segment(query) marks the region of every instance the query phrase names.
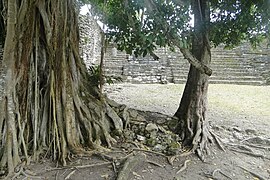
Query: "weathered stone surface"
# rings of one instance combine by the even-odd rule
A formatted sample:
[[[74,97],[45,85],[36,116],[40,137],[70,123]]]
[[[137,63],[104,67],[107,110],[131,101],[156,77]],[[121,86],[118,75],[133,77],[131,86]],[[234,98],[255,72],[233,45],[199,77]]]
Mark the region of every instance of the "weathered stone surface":
[[[101,49],[101,35],[102,31],[100,27],[96,21],[92,16],[86,15],[82,15],[80,17],[79,15],[79,20],[80,40],[80,54],[84,60],[87,67],[94,65],[99,64],[99,61]]]
[[[167,48],[159,48],[154,53],[160,58],[157,60],[150,56],[134,58],[134,56],[126,54],[125,52],[117,51],[114,45],[109,45],[105,55],[105,75],[121,77],[124,82],[139,83],[185,83],[187,77],[189,66],[188,62],[183,57],[179,51],[172,52]],[[252,49],[248,43],[245,43],[240,46],[230,50],[223,49],[223,45],[212,49],[212,58],[211,67],[213,70],[213,74],[210,78],[210,83],[225,83],[244,84],[259,85],[270,84],[270,60],[269,47],[263,45],[256,50]],[[87,67],[94,65],[98,65],[100,61],[101,41],[101,35],[102,31],[100,27],[93,17],[86,15],[80,17],[80,53]],[[3,49],[0,44],[0,68],[2,65],[2,57]]]
[[[172,52],[167,48],[159,48],[154,53],[160,58],[156,61],[152,56],[140,57],[137,58],[124,52],[117,51],[113,45],[109,45],[106,52],[105,59],[105,71],[106,75],[113,76],[122,77],[124,82],[139,83],[160,83],[164,84],[169,83],[185,83],[187,77],[189,66],[188,62],[183,57],[179,51]],[[270,84],[270,65],[269,50],[266,46],[262,46],[257,50],[253,50],[249,44],[246,43],[231,50],[224,49],[224,46],[220,46],[212,49],[212,60],[211,67],[213,70],[213,74],[210,78],[210,83],[219,83],[223,84],[227,83],[238,84],[246,84],[257,85]],[[98,36],[101,32],[99,27],[91,17],[84,17],[82,22],[84,23],[82,26],[81,41],[82,55],[87,65],[94,64],[98,64],[100,56],[100,37]],[[94,34],[89,37],[87,36],[94,32]],[[98,48],[93,49],[94,44]],[[92,31],[88,28],[97,29]],[[89,22],[91,25],[84,24]]]
[[[149,123],[148,125],[147,123],[145,130],[149,132],[158,131],[158,126],[157,125],[153,123]]]
[[[124,82],[139,83],[185,83],[187,77],[189,66],[188,62],[183,57],[179,51],[172,52],[167,48],[159,48],[154,53],[160,58],[157,60],[150,56],[136,58],[123,52],[117,51],[113,45],[109,45],[106,52],[105,59],[105,71],[107,75],[121,77]],[[219,83],[246,84],[257,85],[270,84],[270,66],[269,49],[265,44],[257,49],[259,50],[253,50],[247,42],[231,50],[225,50],[223,45],[212,49],[212,60],[211,67],[213,70],[213,74],[210,78],[210,83]],[[100,38],[99,36],[101,32],[100,28],[92,17],[81,17],[81,53],[87,65],[98,64],[100,57]],[[93,48],[94,45],[98,47]],[[87,25],[88,22],[91,25]]]

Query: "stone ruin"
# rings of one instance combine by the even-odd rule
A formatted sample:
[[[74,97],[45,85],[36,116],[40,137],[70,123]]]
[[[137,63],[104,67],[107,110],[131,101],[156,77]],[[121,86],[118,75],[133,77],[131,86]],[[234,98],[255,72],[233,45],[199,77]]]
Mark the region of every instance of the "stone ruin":
[[[117,50],[113,45],[108,45],[105,56],[105,69],[106,75],[121,77],[124,82],[139,83],[185,83],[189,68],[189,63],[185,60],[180,52],[172,52],[166,48],[159,48],[154,53],[160,57],[156,60],[150,56],[136,58],[133,56]],[[210,83],[222,83],[260,85],[270,84],[269,70],[270,68],[270,57],[269,48],[265,45],[263,45],[256,50],[252,49],[248,43],[243,43],[242,45],[230,50],[225,50],[223,45],[212,49],[212,58],[211,67],[213,70],[213,74],[210,78]],[[82,55],[87,66],[99,64],[100,56],[100,38],[101,30],[99,26],[93,18],[93,17],[87,15],[80,17],[81,41],[81,48]]]
[[[189,68],[189,63],[185,60],[180,52],[172,52],[166,48],[159,48],[154,53],[160,57],[156,60],[150,56],[136,58],[133,56],[117,50],[113,45],[109,45],[106,51],[105,58],[105,71],[106,75],[120,77],[122,78],[124,82],[137,83],[185,83]],[[226,83],[235,84],[263,85],[270,84],[270,53],[269,49],[266,45],[260,46],[257,50],[253,50],[247,42],[231,50],[226,50],[221,46],[212,49],[212,58],[211,67],[213,70],[213,74],[210,78],[210,83],[218,83],[222,84]],[[99,64],[100,60],[101,46],[101,29],[96,21],[93,17],[87,15],[83,16],[80,16],[80,53],[87,67]],[[0,68],[1,66],[3,48],[0,43]]]
[[[79,25],[80,35],[80,54],[84,60],[85,63],[87,67],[94,65],[99,64],[100,59],[101,47],[101,35],[102,31],[95,19],[91,16],[85,15],[86,16],[81,15],[80,17],[79,15],[79,19],[80,27]]]

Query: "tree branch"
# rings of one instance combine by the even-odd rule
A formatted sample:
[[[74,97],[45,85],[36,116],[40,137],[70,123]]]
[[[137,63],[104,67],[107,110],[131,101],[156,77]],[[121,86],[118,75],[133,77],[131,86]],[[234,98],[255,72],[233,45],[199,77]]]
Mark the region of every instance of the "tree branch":
[[[209,76],[213,75],[212,74],[212,69],[205,65],[194,57],[191,52],[187,49],[180,46],[179,43],[176,42],[176,40],[172,40],[172,39],[171,37],[172,42],[175,46],[179,48],[184,57],[184,58],[188,60],[191,65],[192,63],[192,65],[203,73]]]
[[[172,37],[172,35],[168,34],[167,37],[172,43],[175,46],[179,48],[185,59],[187,59],[189,62],[191,64],[200,71],[205,74],[211,77],[212,71],[209,67],[205,65],[193,56],[191,52],[187,49],[180,46],[179,41],[178,43],[177,39],[180,39],[178,34],[177,37]],[[158,10],[158,9],[153,1],[154,0],[148,0],[148,6],[151,6],[152,9]],[[162,28],[166,30],[167,28],[168,30],[169,25],[165,20]],[[180,4],[180,1],[179,2]]]
[[[213,75],[212,74],[212,69],[202,63],[195,58],[188,49],[179,47],[179,48],[183,55],[185,59],[187,59],[189,62],[191,64],[203,73],[209,76]]]

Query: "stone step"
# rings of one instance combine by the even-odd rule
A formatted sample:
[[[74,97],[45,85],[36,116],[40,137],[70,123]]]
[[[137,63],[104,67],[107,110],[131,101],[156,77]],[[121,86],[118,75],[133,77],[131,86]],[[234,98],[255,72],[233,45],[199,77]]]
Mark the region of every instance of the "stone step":
[[[209,66],[211,67],[209,68],[216,69],[240,69],[238,68],[243,69],[254,69],[251,65],[247,65],[233,64],[225,65],[227,64],[213,64]]]
[[[119,69],[123,69],[123,65],[116,65],[118,66],[108,65],[106,63],[105,68],[106,69],[110,70]]]
[[[187,80],[185,79],[180,79],[174,78],[172,82],[178,84],[185,84]]]
[[[223,64],[218,64],[214,63],[216,64],[212,64],[211,63],[210,68],[213,70],[234,69],[238,69],[242,70],[243,69],[252,70],[255,68],[251,65],[247,64],[243,65],[237,64],[227,64],[229,65]],[[170,67],[173,69],[189,69],[189,65],[183,64],[177,64],[179,65],[174,65]]]
[[[122,73],[125,75],[132,76],[145,76],[146,73],[147,75],[148,76],[160,76],[163,74],[159,72],[152,72],[148,71],[150,72],[126,72]]]
[[[252,74],[220,74],[214,73],[209,77],[212,79],[251,79],[262,80],[264,79],[260,76],[259,76]],[[186,78],[188,74],[188,72],[184,72],[180,73],[174,73],[173,76],[177,77],[181,77]]]
[[[231,84],[246,85],[263,85],[264,83],[264,81],[246,81],[248,80],[242,81],[226,80],[209,80],[209,83],[212,84]],[[173,83],[179,84],[183,84],[186,83],[186,79],[178,79],[174,78],[173,81]]]
[[[249,73],[253,74],[252,73],[256,74],[254,69],[252,68],[245,68],[245,69],[240,67],[238,68],[212,68],[213,73],[214,72],[218,72],[223,74],[226,73],[234,73],[238,74],[245,73]],[[179,72],[188,72],[189,68],[187,67],[173,67],[171,68],[172,72],[176,73]]]
[[[243,60],[236,60],[224,59],[222,60],[212,60],[211,65],[210,63],[210,67],[212,65],[227,65],[225,66],[229,65],[227,66],[234,65],[245,64],[245,61]],[[175,66],[183,65],[188,66],[189,66],[189,62],[185,60],[186,61],[170,61],[170,65]]]
[[[211,75],[210,80],[228,80],[243,81],[247,80],[250,81],[263,81],[263,79],[259,76],[212,76]]]
[[[246,58],[247,57],[245,57],[241,55],[234,55],[220,54],[215,54],[211,56],[211,60],[224,60],[222,59],[227,60],[235,60],[239,61],[237,60],[242,60]]]
[[[236,80],[242,81],[246,80],[251,81],[249,80],[256,81],[263,81],[263,78],[259,76],[224,76],[216,75],[212,75],[211,77],[210,75],[210,80],[233,80],[238,81]],[[174,74],[174,77],[180,79],[185,79],[187,78],[187,74]]]
[[[240,71],[240,70],[227,69],[225,70],[219,70],[219,71],[214,69],[212,75],[213,76],[257,76],[258,74],[258,73],[251,71],[253,72],[244,69]],[[188,74],[188,69],[183,69],[179,70],[180,69],[176,70],[173,70],[172,73],[177,74]]]
[[[105,75],[122,75],[123,73],[123,71],[121,70],[105,70]]]
[[[210,84],[231,84],[246,85],[263,85],[264,83],[264,81],[255,81],[249,80],[251,81],[245,80],[240,81],[238,80],[210,80],[210,82],[209,80]]]
[[[227,75],[234,76],[251,76],[249,75],[254,76],[258,76],[256,75],[258,74],[247,71],[246,72],[240,71],[242,72],[236,71],[219,71],[213,70],[213,71],[212,75],[227,76]]]
[[[224,59],[220,59],[216,58],[218,59],[212,59],[211,64],[215,63],[220,64],[237,64],[242,63],[240,64],[245,64],[249,61],[248,60],[244,58],[242,59],[228,59],[222,58]]]

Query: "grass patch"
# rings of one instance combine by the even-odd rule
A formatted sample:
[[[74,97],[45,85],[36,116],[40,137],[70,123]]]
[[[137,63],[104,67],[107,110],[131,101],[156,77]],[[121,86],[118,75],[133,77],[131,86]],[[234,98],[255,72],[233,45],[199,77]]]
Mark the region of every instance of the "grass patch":
[[[270,113],[269,109],[270,105],[270,86],[257,86],[237,85],[212,84],[209,87],[209,108],[214,109],[226,111],[234,113],[241,113],[249,115],[264,116],[269,116],[270,118]]]

